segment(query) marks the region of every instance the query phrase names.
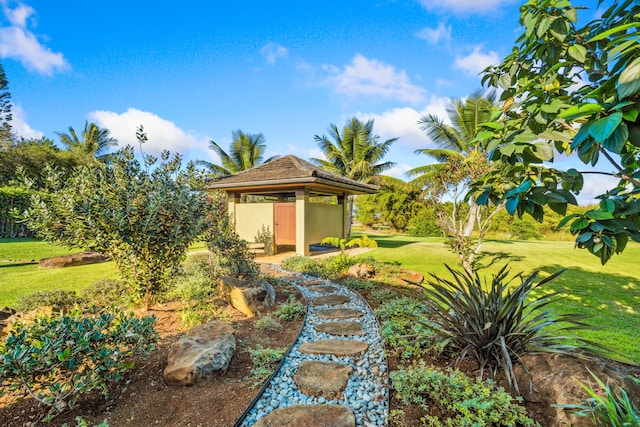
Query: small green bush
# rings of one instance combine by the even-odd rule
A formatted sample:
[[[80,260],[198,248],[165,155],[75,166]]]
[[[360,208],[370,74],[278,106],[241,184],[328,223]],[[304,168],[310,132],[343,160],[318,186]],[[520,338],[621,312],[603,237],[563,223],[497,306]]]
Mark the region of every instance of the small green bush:
[[[405,359],[414,356],[418,356],[430,350],[441,351],[443,346],[436,347],[433,333],[427,325],[429,321],[430,312],[426,305],[414,299],[404,297],[390,300],[379,307],[375,313],[381,324],[381,333],[388,351]]]
[[[372,282],[367,280],[347,277],[340,279],[340,283],[352,290],[357,291],[361,291],[373,289],[376,285]]]
[[[32,324],[15,324],[5,342],[0,345],[0,397],[8,393],[23,395],[27,394],[50,408],[49,416],[73,407],[80,396],[96,389],[107,395],[107,382],[120,380],[123,373],[133,367],[132,355],[147,355],[154,347],[157,337],[154,328],[156,317],[135,318],[131,313],[115,315],[104,313],[99,316],[81,317],[77,315],[73,317],[67,316],[57,318],[37,317]]]
[[[256,327],[261,330],[277,330],[282,328],[282,325],[269,314],[256,321],[255,324]]]
[[[286,303],[280,305],[276,311],[274,311],[274,315],[279,319],[283,321],[288,321],[297,320],[306,314],[306,307],[302,304],[296,301],[295,300],[295,296],[291,295]]]
[[[200,300],[217,294],[217,288],[213,276],[208,254],[194,254],[187,258],[180,271],[174,278],[168,290],[164,296],[164,300],[171,301],[178,299],[182,301],[196,300]]]
[[[263,347],[259,344],[253,349],[249,349],[247,350],[251,358],[253,365],[251,372],[254,383],[253,386],[256,387],[262,384],[271,374],[279,362],[283,359],[285,352],[285,348],[277,348]]]
[[[69,312],[73,307],[82,303],[82,299],[77,295],[75,291],[54,290],[52,291],[38,291],[32,294],[20,298],[16,304],[17,311],[27,312],[43,306],[51,306],[54,312]]]
[[[352,266],[362,261],[345,253],[341,253],[338,255],[334,256],[323,259],[319,261],[320,271],[320,276],[331,277],[335,277],[345,272]]]
[[[350,248],[356,246],[362,248],[376,248],[379,246],[375,240],[371,239],[366,235],[362,235],[361,237],[352,239],[347,242],[345,246]]]
[[[275,246],[273,233],[271,233],[269,226],[266,226],[263,224],[260,231],[258,233],[254,238],[255,242],[264,244],[264,255],[269,256],[274,255],[275,251]]]
[[[118,309],[129,308],[133,303],[126,282],[116,279],[100,279],[83,293],[83,305],[87,307],[108,308]]]
[[[320,268],[317,261],[311,258],[298,255],[293,256],[283,260],[282,265],[283,269],[291,270],[303,273],[313,275],[319,275],[320,271]]]
[[[606,384],[594,374],[590,373],[598,385],[604,392],[605,396],[600,395],[590,387],[578,380],[574,379],[588,394],[589,398],[579,404],[561,404],[555,405],[572,411],[577,416],[589,417],[593,420],[595,425],[619,427],[630,426],[640,426],[640,410],[630,399],[626,391],[620,388],[618,393],[614,393],[608,384]]]
[[[370,296],[375,302],[380,303],[393,301],[393,300],[398,298],[398,294],[395,292],[388,289],[378,289],[371,292]]]
[[[221,320],[230,320],[230,316],[222,312],[221,308],[208,301],[202,300],[196,304],[185,307],[179,313],[182,324],[185,329],[190,329],[193,327],[216,319]]]
[[[427,414],[422,420],[424,426],[449,426],[453,427],[482,426],[516,426],[520,427],[539,426],[536,422],[527,416],[525,408],[521,403],[521,398],[514,398],[500,387],[496,387],[491,380],[473,379],[456,370],[448,370],[444,372],[428,367],[422,362],[409,368],[391,372],[390,377],[396,398],[402,401],[404,405],[416,405],[428,413],[431,405],[435,407],[438,413],[446,413],[445,419]]]

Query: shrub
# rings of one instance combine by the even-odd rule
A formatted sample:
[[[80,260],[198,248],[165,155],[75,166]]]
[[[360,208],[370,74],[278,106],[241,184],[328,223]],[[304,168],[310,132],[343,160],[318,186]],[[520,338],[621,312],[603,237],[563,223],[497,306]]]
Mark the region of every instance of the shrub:
[[[190,329],[195,326],[211,321],[215,319],[222,320],[230,320],[230,316],[222,312],[220,307],[217,306],[208,301],[202,300],[197,303],[197,304],[183,308],[180,312],[180,317],[182,324],[185,329]]]
[[[521,398],[515,399],[501,388],[495,386],[491,380],[473,379],[456,370],[448,370],[444,372],[428,367],[422,362],[410,368],[391,372],[390,377],[396,397],[406,405],[417,405],[423,410],[429,412],[431,404],[437,409],[437,413],[445,413],[446,418],[442,421],[438,416],[426,415],[422,420],[424,426],[534,426],[539,425],[526,415],[526,410],[521,404]]]
[[[251,372],[254,382],[253,386],[256,387],[263,383],[271,374],[277,365],[283,358],[285,353],[285,349],[264,347],[258,344],[254,349],[247,350],[251,358],[253,365]]]
[[[393,300],[398,298],[398,294],[395,292],[388,289],[378,289],[371,292],[370,296],[375,302],[380,303],[393,301]]]
[[[340,283],[352,290],[358,291],[362,291],[371,289],[375,287],[375,284],[372,282],[364,279],[348,278],[340,279]]]
[[[319,275],[320,271],[320,268],[317,261],[311,258],[298,255],[293,256],[283,260],[282,265],[284,269],[296,271],[312,275]]]
[[[431,275],[436,280],[429,280],[424,292],[430,298],[426,301],[434,315],[434,323],[425,325],[431,329],[437,339],[446,345],[447,349],[457,355],[457,363],[468,356],[479,363],[481,372],[488,367],[493,376],[498,368],[502,368],[510,385],[520,392],[512,365],[523,355],[532,352],[570,353],[578,348],[567,340],[577,338],[562,335],[563,333],[588,328],[582,321],[584,316],[572,314],[553,314],[546,306],[557,299],[557,292],[534,297],[532,292],[561,274],[562,270],[536,283],[537,271],[523,279],[520,284],[510,289],[512,279],[506,280],[508,273],[506,264],[492,279],[491,283],[484,285],[477,272],[473,274],[453,270],[447,267],[455,279],[451,281]]]
[[[72,309],[73,307],[82,303],[82,299],[77,295],[75,291],[54,290],[52,291],[38,291],[32,294],[20,298],[16,304],[17,310],[27,312],[43,306],[51,306],[54,312],[61,312],[65,313]]]
[[[11,392],[23,394],[27,393],[39,402],[50,407],[50,416],[74,406],[78,398],[83,394],[96,389],[107,395],[107,383],[112,380],[120,380],[122,373],[134,367],[131,357],[137,354],[146,355],[152,350],[157,337],[154,327],[155,317],[136,318],[129,314],[104,314],[92,317],[66,316],[58,318],[37,317],[31,325],[16,324],[0,348],[0,386],[0,396]]]
[[[360,262],[359,260],[345,253],[341,253],[341,254],[323,259],[319,262],[320,268],[320,275],[328,277],[334,277],[346,271],[350,267]]]
[[[274,313],[277,318],[283,321],[290,321],[299,319],[306,314],[306,307],[299,302],[295,301],[295,297],[290,296],[287,303],[281,304],[278,308]]]
[[[419,301],[404,297],[391,300],[384,304],[375,311],[376,316],[379,320],[381,325],[381,333],[388,351],[403,358],[407,358],[420,355],[434,347],[434,334],[427,326],[429,311],[427,307]]]
[[[133,302],[126,282],[116,279],[100,279],[89,288],[84,291],[83,296],[83,301],[84,305],[89,307],[93,306],[99,308],[111,308],[116,309],[129,307]]]
[[[266,315],[254,323],[256,327],[261,330],[277,330],[282,328],[282,325],[270,315]]]
[[[177,275],[173,279],[171,286],[163,298],[168,301],[179,299],[183,301],[187,301],[195,299],[203,299],[210,296],[216,295],[217,291],[213,278],[208,254],[194,254],[188,258]]]
[[[275,247],[273,232],[272,234],[268,226],[265,227],[263,223],[260,230],[254,238],[255,242],[264,244],[264,252],[266,256],[274,255],[275,251]]]
[[[378,247],[378,245],[376,241],[372,239],[371,239],[366,235],[362,235],[361,237],[352,239],[348,241],[345,245],[345,247],[352,247],[357,246],[361,248],[374,248]]]
[[[640,409],[633,404],[625,390],[620,388],[618,393],[614,394],[608,384],[605,385],[602,380],[592,373],[591,374],[598,385],[605,393],[604,397],[600,396],[591,388],[585,384],[579,381],[574,379],[588,394],[589,398],[579,404],[559,404],[554,406],[556,406],[571,410],[576,416],[591,417],[595,425],[602,425],[615,427],[632,426],[640,426]]]
[[[347,239],[335,237],[327,237],[321,240],[321,245],[330,245],[342,249],[340,250],[345,250],[346,240]]]

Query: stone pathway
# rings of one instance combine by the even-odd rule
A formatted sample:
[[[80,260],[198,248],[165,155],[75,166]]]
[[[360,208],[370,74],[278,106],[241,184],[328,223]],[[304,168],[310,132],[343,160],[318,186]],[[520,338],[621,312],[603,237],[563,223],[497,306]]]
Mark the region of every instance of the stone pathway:
[[[263,393],[246,415],[236,425],[248,427],[294,426],[299,427],[323,427],[386,426],[388,413],[388,387],[387,366],[383,350],[381,337],[377,322],[369,307],[358,294],[337,283],[324,280],[310,279],[302,275],[291,274],[280,278],[288,281],[300,290],[308,301],[307,316],[300,334],[279,370],[265,388]]]

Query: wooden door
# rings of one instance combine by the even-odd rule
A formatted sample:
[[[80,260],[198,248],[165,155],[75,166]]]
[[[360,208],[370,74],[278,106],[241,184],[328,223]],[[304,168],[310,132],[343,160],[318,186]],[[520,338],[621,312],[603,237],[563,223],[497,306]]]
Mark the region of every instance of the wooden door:
[[[274,237],[276,245],[296,245],[296,203],[274,203]]]

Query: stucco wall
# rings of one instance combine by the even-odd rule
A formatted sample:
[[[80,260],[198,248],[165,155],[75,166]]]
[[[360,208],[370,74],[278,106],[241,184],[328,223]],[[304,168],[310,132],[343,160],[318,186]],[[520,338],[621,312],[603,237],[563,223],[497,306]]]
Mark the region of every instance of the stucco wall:
[[[240,203],[235,205],[235,212],[236,230],[240,237],[249,242],[254,242],[256,236],[261,229],[262,225],[269,227],[269,231],[273,234],[273,215],[274,209],[272,203]]]
[[[342,215],[343,209],[342,205],[332,204],[311,203],[307,205],[308,212],[307,219],[308,223],[306,229],[307,233],[306,240],[308,244],[319,243],[324,237],[338,237],[343,238],[343,224]]]

